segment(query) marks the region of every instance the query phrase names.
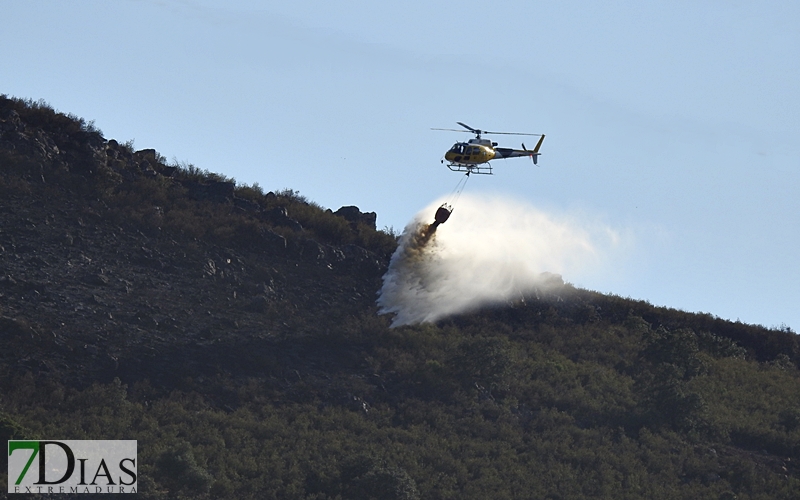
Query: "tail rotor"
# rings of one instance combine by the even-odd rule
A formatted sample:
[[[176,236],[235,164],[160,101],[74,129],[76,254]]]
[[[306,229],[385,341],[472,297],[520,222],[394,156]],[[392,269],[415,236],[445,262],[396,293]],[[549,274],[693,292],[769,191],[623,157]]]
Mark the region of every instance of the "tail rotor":
[[[538,154],[539,153],[530,152],[527,149],[524,143],[522,143],[522,149],[527,153],[528,153],[532,160],[533,164],[538,166],[538,160],[537,162]]]

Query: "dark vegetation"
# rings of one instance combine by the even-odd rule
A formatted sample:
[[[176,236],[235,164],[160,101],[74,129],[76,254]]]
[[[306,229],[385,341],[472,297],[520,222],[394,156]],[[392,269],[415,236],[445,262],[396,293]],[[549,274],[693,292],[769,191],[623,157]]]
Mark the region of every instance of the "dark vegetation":
[[[564,286],[560,290],[431,324],[388,329],[388,318],[376,315],[375,298],[395,243],[394,235],[374,229],[374,216],[350,207],[333,214],[290,190],[268,192],[186,165],[169,164],[158,153],[107,140],[89,122],[53,111],[47,104],[0,96],[0,439],[138,439],[141,498],[452,499],[475,498],[578,498],[791,499],[800,492],[800,342],[792,330],[746,325]]]

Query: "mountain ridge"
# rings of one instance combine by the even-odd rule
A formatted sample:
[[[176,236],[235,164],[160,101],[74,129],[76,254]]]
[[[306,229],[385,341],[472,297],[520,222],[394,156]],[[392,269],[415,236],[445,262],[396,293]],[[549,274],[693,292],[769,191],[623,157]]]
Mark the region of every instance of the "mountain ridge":
[[[391,329],[387,317],[378,315],[375,299],[396,243],[395,235],[376,230],[374,214],[351,207],[328,211],[290,190],[267,192],[185,164],[168,164],[154,149],[135,151],[131,144],[105,139],[90,121],[56,112],[46,104],[0,96],[0,256],[1,430],[6,437],[139,439],[143,495],[148,497],[373,498],[588,498],[789,498],[800,484],[797,463],[800,458],[800,343],[794,331],[743,324],[562,285],[549,291],[428,324]],[[236,459],[236,452],[255,461],[256,465]]]

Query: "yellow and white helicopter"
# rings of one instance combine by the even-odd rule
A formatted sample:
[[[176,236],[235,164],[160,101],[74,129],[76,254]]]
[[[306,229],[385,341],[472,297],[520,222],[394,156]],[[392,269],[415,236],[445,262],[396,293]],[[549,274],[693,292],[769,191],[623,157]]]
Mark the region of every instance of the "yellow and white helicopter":
[[[477,136],[465,143],[457,141],[445,155],[441,162],[448,161],[447,167],[452,171],[492,175],[492,166],[489,162],[494,159],[521,157],[531,157],[533,163],[537,165],[537,159],[540,154],[539,150],[545,137],[545,134],[494,132],[475,129],[461,122],[456,122],[467,130],[434,128],[431,130],[440,130],[473,133]],[[493,135],[499,134],[506,135],[516,135],[539,136],[540,138],[533,150],[529,150],[522,143],[522,150],[496,147],[499,143],[480,138],[482,134]]]

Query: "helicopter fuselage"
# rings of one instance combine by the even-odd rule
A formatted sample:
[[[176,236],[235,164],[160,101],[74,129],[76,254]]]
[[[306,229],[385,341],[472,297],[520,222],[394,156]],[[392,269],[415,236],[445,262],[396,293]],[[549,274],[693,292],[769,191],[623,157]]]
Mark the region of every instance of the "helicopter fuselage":
[[[452,148],[445,154],[445,159],[452,164],[469,165],[477,165],[488,162],[496,157],[496,152],[494,146],[497,144],[485,139],[473,139],[466,143],[461,142],[454,144]]]

